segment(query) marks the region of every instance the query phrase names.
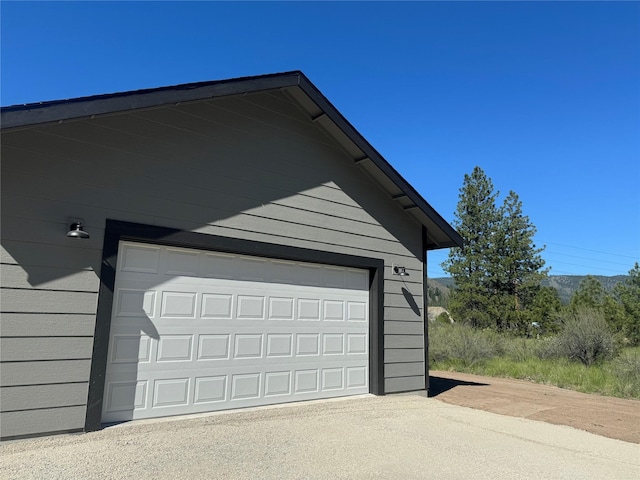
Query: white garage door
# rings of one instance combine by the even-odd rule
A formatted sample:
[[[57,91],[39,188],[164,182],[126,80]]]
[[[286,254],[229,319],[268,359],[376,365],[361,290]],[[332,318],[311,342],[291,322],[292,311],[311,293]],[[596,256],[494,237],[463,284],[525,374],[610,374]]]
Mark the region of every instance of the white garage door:
[[[229,409],[234,408],[367,393],[369,369],[368,360],[368,271],[362,270],[126,242],[120,242],[105,384],[102,422],[108,422]]]

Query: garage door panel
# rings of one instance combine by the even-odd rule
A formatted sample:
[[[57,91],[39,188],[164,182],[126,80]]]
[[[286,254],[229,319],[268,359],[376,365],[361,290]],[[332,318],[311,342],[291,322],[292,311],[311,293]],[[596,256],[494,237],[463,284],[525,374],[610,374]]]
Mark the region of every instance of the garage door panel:
[[[214,361],[227,360],[230,358],[231,338],[231,334],[215,333],[206,333],[198,335],[198,344],[196,356],[197,361]]]
[[[321,333],[316,331],[295,333],[283,328],[267,333],[256,333],[254,329],[246,327],[233,334],[218,332],[210,328],[211,333],[189,334],[181,327],[164,331],[158,340],[143,334],[121,332],[112,335],[108,359],[114,368],[121,364],[139,364],[139,369],[144,369],[146,364],[153,368],[152,361],[165,364],[164,368],[171,368],[169,364],[191,362],[197,369],[199,364],[206,369],[210,363],[223,363],[227,366],[249,359],[261,359],[264,363],[288,361],[305,361],[308,356],[323,357],[322,361],[327,361],[334,357],[340,357],[341,362],[354,358],[365,359],[368,351],[368,337],[366,333],[338,331]]]
[[[321,388],[323,391],[340,390],[344,389],[344,367],[337,367],[335,368],[323,368],[321,371]]]
[[[128,242],[122,244],[119,255],[118,271],[128,271],[128,278],[142,280],[151,275],[171,277],[176,276],[186,277],[182,281],[198,284],[201,277],[222,279],[252,281],[264,281],[294,286],[324,286],[368,291],[368,273],[363,270],[330,267],[280,260],[268,260],[263,258],[169,247],[139,244]]]
[[[227,286],[205,291],[184,285],[171,285],[171,290],[165,290],[160,293],[152,289],[144,288],[144,282],[135,282],[128,285],[120,285],[116,292],[115,313],[114,323],[129,323],[124,317],[144,317],[154,319],[173,319],[180,318],[218,320],[290,320],[368,322],[368,303],[364,301],[356,301],[352,300],[355,295],[362,296],[362,292],[355,290],[350,294],[324,293],[315,292],[315,298],[307,298],[302,291],[275,292],[271,295],[256,295],[257,291],[270,289],[271,284],[261,283],[252,288],[246,288]]]
[[[172,406],[189,406],[190,375],[189,377],[166,379],[167,378],[157,379],[154,383],[154,388],[151,407],[154,408]]]
[[[166,260],[164,273],[169,275],[190,276],[198,276],[199,272],[199,266],[200,254],[196,251],[189,251],[182,249],[165,248],[166,256]]]
[[[346,367],[346,389],[357,389],[365,387],[367,384],[368,375],[367,372],[367,368],[359,365],[358,366]]]
[[[105,393],[103,403],[103,422],[109,422],[121,420],[131,420],[134,415],[134,411],[143,411],[147,409],[149,380],[142,379],[138,380],[134,376],[121,374],[113,377],[105,384]]]
[[[159,314],[160,318],[177,319],[196,319],[196,309],[198,297],[197,292],[187,291],[180,291],[176,288],[172,288],[173,291],[162,291],[160,297],[160,309]]]
[[[294,334],[286,331],[278,333],[272,331],[266,335],[265,346],[265,354],[267,358],[272,358],[293,357],[293,350]]]
[[[155,316],[156,300],[156,290],[147,290],[143,288],[130,288],[119,288],[116,292],[116,298],[114,307],[114,311],[118,318],[127,317],[134,317],[152,318]]]
[[[149,362],[151,359],[151,348],[153,343],[151,337],[137,333],[126,333],[125,330],[120,333],[112,335],[109,352],[109,359],[112,364],[133,363]]]
[[[223,374],[218,375],[204,375],[194,377],[195,381],[194,386],[194,405],[217,403],[223,402],[227,400],[227,375]],[[215,409],[215,407],[205,407],[204,408],[210,409]]]
[[[188,362],[194,359],[193,350],[194,336],[189,334],[184,335],[163,335],[158,339],[157,348],[156,362]]]
[[[363,393],[368,392],[368,275],[366,271],[244,256],[121,242],[110,336],[103,415],[104,422],[190,413]]]
[[[159,264],[161,247],[141,244],[130,244],[123,244],[119,252],[119,270],[132,273],[155,274],[159,273]]]
[[[342,395],[359,394],[367,382],[368,368],[360,366],[329,366],[322,368],[275,369],[257,374],[251,367],[241,368],[233,374],[215,370],[195,375],[189,370],[172,371],[161,376],[151,375],[147,378],[133,379],[122,376],[106,384],[104,422],[109,422],[190,413],[198,413],[233,408],[333,397],[338,393]]]
[[[288,370],[277,372],[265,372],[264,395],[266,397],[281,396],[290,396],[292,393],[292,372]]]
[[[223,293],[203,293],[201,307],[201,318],[208,320],[229,320],[233,318],[234,306],[234,295],[230,293]]]

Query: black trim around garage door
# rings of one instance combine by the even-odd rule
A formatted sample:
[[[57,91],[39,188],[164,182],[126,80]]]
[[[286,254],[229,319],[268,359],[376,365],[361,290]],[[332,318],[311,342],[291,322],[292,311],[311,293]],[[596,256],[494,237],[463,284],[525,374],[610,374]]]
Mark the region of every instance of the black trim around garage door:
[[[369,316],[370,320],[369,329],[369,384],[370,392],[377,395],[384,395],[383,300],[383,260],[308,249],[191,232],[168,228],[107,219],[104,241],[97,312],[85,424],[85,431],[94,431],[100,429],[112,309],[119,240],[128,240],[161,245],[183,247],[205,250],[257,256],[365,269],[369,270]]]

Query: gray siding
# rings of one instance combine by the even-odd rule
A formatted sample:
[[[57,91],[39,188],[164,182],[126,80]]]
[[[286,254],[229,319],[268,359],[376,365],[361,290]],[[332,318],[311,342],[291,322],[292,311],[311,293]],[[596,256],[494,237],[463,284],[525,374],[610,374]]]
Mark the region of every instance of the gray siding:
[[[61,360],[84,359],[91,358],[93,341],[92,343],[92,337],[41,337],[32,336],[28,337],[6,337],[0,338],[0,358],[2,362],[28,362],[44,360]]]
[[[42,385],[18,386],[0,389],[0,410],[9,412],[62,407],[66,407],[70,404],[81,406],[86,403],[88,384],[83,383],[76,383],[54,384]]]
[[[8,438],[22,436],[38,435],[46,433],[51,434],[83,431],[86,407],[84,404],[77,406],[70,406],[55,408],[48,408],[2,412],[2,434],[3,438]]]
[[[95,325],[95,314],[55,314],[7,313],[3,313],[2,318],[2,332],[3,338],[18,337],[28,337],[32,336],[37,332],[40,336],[49,337],[54,337],[61,336],[66,337],[81,336],[93,336]]]
[[[78,402],[88,380],[105,222],[108,218],[264,242],[385,259],[384,306],[385,392],[425,388],[424,378],[421,226],[413,220],[346,155],[342,148],[282,93],[264,93],[73,121],[2,133],[2,307],[2,384],[9,390],[1,394],[10,401],[2,414],[3,436],[79,429],[84,425],[84,411]],[[70,218],[81,217],[92,239],[80,242],[65,237]],[[51,398],[51,405],[27,401],[20,411],[11,409],[20,395]],[[411,276],[402,278],[391,275],[392,262],[406,267]],[[74,385],[65,401],[63,393],[65,384]],[[48,411],[57,413],[45,421]]]
[[[23,362],[7,362],[2,365],[2,374],[0,378],[0,386],[5,387],[39,385],[62,384],[88,382],[91,358],[80,360],[41,361]]]

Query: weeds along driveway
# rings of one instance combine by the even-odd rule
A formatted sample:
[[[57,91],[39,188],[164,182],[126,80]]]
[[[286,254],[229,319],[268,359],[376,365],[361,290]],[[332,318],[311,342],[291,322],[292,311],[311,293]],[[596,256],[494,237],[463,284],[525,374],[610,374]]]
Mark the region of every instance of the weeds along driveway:
[[[140,479],[360,479],[371,478],[394,479],[430,478],[437,479],[638,479],[640,475],[640,447],[635,444],[599,436],[573,428],[495,414],[448,404],[418,395],[391,395],[384,397],[369,396],[248,410],[197,417],[129,423],[87,434],[59,436],[10,442],[0,445],[0,479]]]

